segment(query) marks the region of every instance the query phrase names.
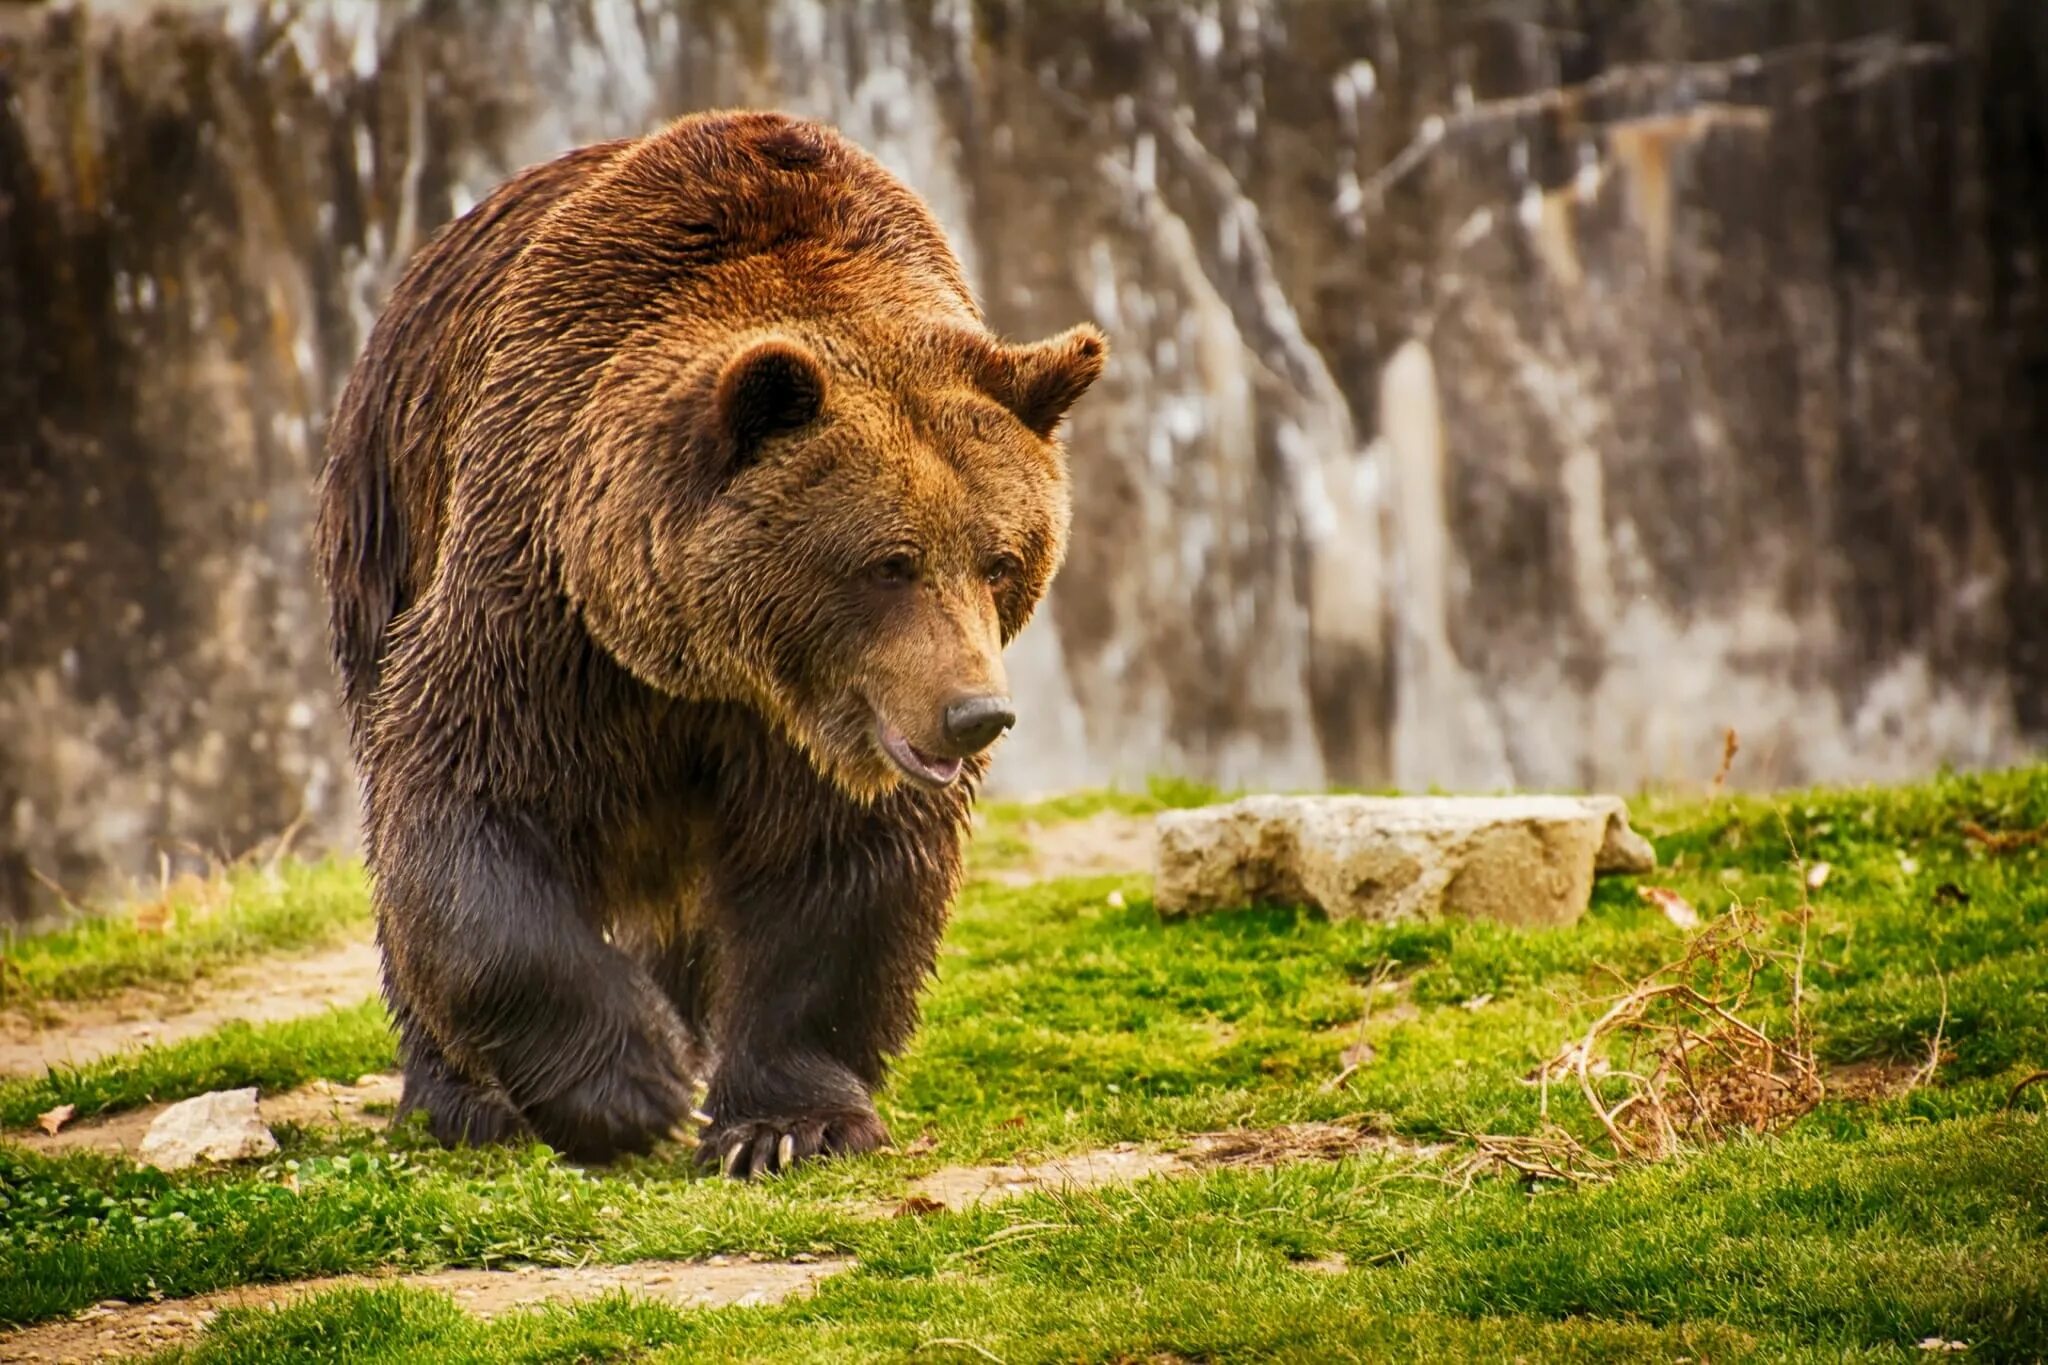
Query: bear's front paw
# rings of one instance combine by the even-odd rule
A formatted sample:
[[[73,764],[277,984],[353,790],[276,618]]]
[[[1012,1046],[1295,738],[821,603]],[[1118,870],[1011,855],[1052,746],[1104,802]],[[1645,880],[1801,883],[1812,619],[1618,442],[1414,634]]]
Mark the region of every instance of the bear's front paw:
[[[691,1085],[679,1059],[645,1041],[637,1041],[609,1065],[549,1099],[530,1105],[525,1114],[543,1140],[575,1160],[602,1164],[624,1153],[642,1153],[673,1133],[690,1108]]]
[[[870,1111],[835,1111],[800,1115],[732,1121],[717,1119],[707,1126],[700,1140],[697,1159],[701,1167],[716,1166],[727,1175],[741,1179],[782,1172],[807,1159],[868,1152],[889,1144],[889,1134],[879,1118]]]

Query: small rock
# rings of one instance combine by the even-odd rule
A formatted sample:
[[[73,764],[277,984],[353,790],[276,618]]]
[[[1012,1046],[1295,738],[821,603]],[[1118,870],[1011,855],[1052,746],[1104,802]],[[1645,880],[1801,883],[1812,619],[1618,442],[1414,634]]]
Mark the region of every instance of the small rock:
[[[1625,804],[1616,797],[1538,796],[1489,798],[1257,796],[1213,807],[1163,813],[1155,820],[1157,904],[1163,914],[1193,913],[1265,902],[1307,904],[1335,918],[1380,921],[1453,915],[1531,926],[1570,924],[1584,914],[1597,873],[1647,871],[1655,867],[1654,849],[1629,826]]]
[[[186,1168],[202,1161],[228,1162],[265,1156],[279,1150],[273,1135],[259,1116],[255,1086],[200,1095],[170,1106],[154,1120],[138,1148],[141,1162],[168,1171]]]
[[[1631,828],[1625,807],[1617,798],[1583,798],[1589,802],[1613,802],[1600,848],[1596,854],[1594,868],[1596,875],[1641,875],[1655,870],[1658,865],[1654,847],[1647,838]]]

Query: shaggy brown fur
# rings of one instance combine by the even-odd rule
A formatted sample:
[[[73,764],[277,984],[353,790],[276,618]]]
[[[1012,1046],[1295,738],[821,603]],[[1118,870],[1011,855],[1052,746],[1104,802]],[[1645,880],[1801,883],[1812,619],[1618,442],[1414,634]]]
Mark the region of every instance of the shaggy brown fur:
[[[443,1140],[488,1140],[530,1132],[583,1159],[645,1149],[685,1117],[697,1068],[710,1068],[704,1152],[741,1175],[887,1141],[869,1095],[910,1033],[959,871],[963,825],[989,742],[1010,720],[999,653],[1032,613],[1062,555],[1070,505],[1058,421],[1100,372],[1105,344],[1089,326],[1025,347],[990,336],[934,219],[914,195],[831,130],[775,114],[693,116],[644,139],[587,148],[514,178],[420,252],[374,331],[339,406],[322,486],[318,547],[365,805],[388,995],[401,1031],[408,1109],[424,1109]]]

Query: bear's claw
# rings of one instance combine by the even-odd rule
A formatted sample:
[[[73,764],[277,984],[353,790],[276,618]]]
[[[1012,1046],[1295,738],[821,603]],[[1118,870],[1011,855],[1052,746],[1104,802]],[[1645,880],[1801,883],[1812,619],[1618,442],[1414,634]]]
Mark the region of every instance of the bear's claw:
[[[698,1164],[739,1180],[784,1172],[809,1159],[871,1151],[888,1144],[888,1132],[873,1113],[848,1112],[723,1123],[703,1135],[698,1144]]]

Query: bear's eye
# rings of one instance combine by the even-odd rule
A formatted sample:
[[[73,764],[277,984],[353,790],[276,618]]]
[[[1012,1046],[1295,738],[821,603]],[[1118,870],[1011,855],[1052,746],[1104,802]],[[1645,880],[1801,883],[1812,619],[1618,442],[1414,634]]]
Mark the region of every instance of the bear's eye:
[[[883,559],[872,566],[869,572],[872,578],[885,585],[895,586],[908,584],[914,581],[917,575],[917,563],[913,556],[899,553]]]
[[[992,586],[1000,587],[1009,582],[1021,572],[1021,564],[1015,557],[1007,554],[999,556],[990,562],[984,572],[985,580]]]

